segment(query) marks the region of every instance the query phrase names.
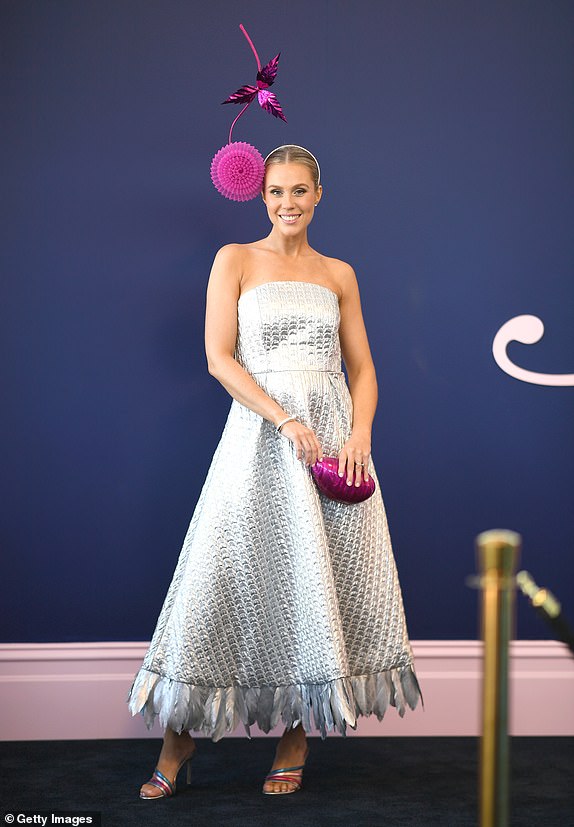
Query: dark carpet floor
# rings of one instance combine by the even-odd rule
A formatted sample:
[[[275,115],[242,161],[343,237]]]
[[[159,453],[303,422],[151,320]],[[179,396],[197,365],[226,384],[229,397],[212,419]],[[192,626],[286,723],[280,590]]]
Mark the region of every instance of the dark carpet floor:
[[[284,796],[266,796],[260,793],[262,780],[272,761],[275,743],[264,739],[224,739],[216,744],[198,738],[198,751],[192,763],[193,785],[185,788],[183,772],[180,776],[182,786],[174,798],[145,802],[138,798],[139,786],[151,775],[161,743],[158,739],[37,742],[5,742],[0,744],[2,812],[0,824],[5,824],[4,812],[39,810],[100,811],[103,827],[175,827],[185,825],[244,827],[338,827],[364,827],[378,824],[385,827],[475,827],[477,823],[477,740],[472,738],[330,738],[325,741],[312,737],[301,792]],[[511,742],[512,777],[511,792],[511,824],[515,827],[566,827],[574,824],[574,738],[514,738]]]

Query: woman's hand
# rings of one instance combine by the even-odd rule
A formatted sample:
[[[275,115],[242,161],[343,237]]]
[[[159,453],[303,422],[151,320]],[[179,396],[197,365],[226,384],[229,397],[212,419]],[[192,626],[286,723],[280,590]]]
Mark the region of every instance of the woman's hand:
[[[370,433],[366,431],[353,431],[348,439],[343,446],[338,456],[339,460],[338,472],[341,477],[346,474],[347,478],[347,484],[351,485],[353,481],[353,477],[355,470],[355,485],[359,486],[361,482],[361,475],[363,475],[364,481],[368,481],[368,467],[371,448],[371,444]]]
[[[313,465],[318,459],[322,459],[323,455],[321,446],[313,430],[312,430],[296,420],[291,420],[284,425],[281,429],[281,434],[289,439],[293,444],[296,450],[297,459],[304,461],[306,465]]]

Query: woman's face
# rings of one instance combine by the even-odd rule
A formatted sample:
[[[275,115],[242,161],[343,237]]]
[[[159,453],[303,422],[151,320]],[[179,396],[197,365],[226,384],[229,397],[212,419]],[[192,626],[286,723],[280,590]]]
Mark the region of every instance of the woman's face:
[[[282,234],[291,235],[296,235],[307,227],[313,216],[314,208],[320,199],[321,195],[321,186],[316,190],[309,168],[305,165],[300,163],[286,163],[284,164],[270,164],[267,170],[264,183],[263,199],[267,207],[268,214],[272,223]]]

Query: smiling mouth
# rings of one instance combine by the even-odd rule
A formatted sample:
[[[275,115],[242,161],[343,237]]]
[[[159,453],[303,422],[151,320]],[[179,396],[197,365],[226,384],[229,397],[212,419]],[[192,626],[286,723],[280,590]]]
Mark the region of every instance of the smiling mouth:
[[[302,215],[300,214],[289,214],[281,215],[280,213],[279,217],[286,223],[293,223]]]

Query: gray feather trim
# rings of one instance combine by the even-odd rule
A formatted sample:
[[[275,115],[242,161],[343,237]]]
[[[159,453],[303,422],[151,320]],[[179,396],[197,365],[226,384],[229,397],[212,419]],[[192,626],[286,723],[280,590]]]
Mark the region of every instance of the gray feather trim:
[[[302,725],[305,732],[310,732],[312,728],[310,716],[311,708],[310,691],[310,687],[306,685],[301,685],[301,715]]]
[[[405,701],[402,686],[400,674],[394,671],[391,676],[391,677],[395,691],[395,705],[400,716],[400,717],[404,717],[405,711]]]
[[[388,707],[392,703],[394,696],[394,689],[387,673],[383,673],[376,676],[374,690],[374,696],[372,709],[378,720],[382,720]]]
[[[271,721],[274,697],[276,689],[272,687],[261,687],[259,695],[259,701],[257,709],[257,714],[256,723],[263,732],[269,732],[272,727]]]
[[[245,724],[249,738],[249,724],[247,723],[249,720],[249,714],[244,692],[241,687],[237,687],[234,696],[235,709],[237,720],[242,722]]]
[[[352,679],[352,685],[355,699],[356,711],[356,715],[369,715],[371,711],[367,698],[367,685],[366,676],[361,676]]]
[[[274,695],[273,706],[270,718],[270,728],[273,729],[278,723],[281,718],[281,714],[285,704],[286,698],[286,687],[277,687]]]
[[[411,666],[407,666],[401,673],[401,679],[405,698],[410,708],[413,710],[415,709],[420,698],[422,707],[424,708],[424,701],[416,675]]]
[[[218,689],[214,700],[215,714],[216,717],[215,724],[213,731],[212,740],[215,742],[219,740],[225,735],[226,729],[226,705],[225,701],[226,697],[226,689]]]
[[[407,706],[413,709],[422,698],[419,685],[412,664],[393,670],[339,678],[321,683],[305,683],[276,687],[271,686],[251,687],[244,686],[210,687],[188,684],[142,669],[136,675],[128,696],[129,707],[132,714],[141,713],[148,728],[152,727],[156,716],[163,727],[168,726],[179,732],[183,729],[202,732],[216,741],[243,723],[247,736],[251,737],[249,727],[255,724],[264,732],[268,732],[281,722],[288,728],[301,724],[306,732],[318,731],[323,739],[333,729],[345,736],[347,725],[356,729],[358,716],[374,714],[381,721],[389,705],[396,706],[399,714],[403,717]]]

